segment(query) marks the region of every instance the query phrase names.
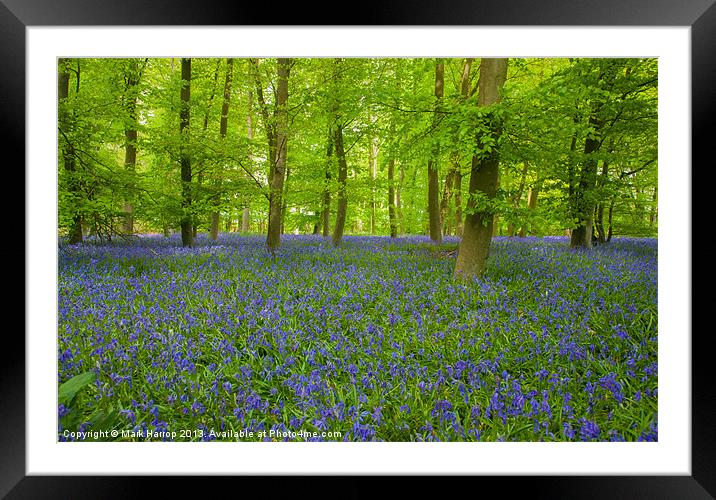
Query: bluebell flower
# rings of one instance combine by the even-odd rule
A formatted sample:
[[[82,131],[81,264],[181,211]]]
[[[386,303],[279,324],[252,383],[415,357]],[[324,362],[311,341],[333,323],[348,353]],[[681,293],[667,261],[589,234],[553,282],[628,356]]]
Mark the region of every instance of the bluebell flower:
[[[579,419],[580,425],[580,437],[582,441],[590,441],[599,439],[600,435],[600,431],[599,426],[594,422],[583,418]]]
[[[58,405],[58,417],[60,417],[60,418],[70,413],[70,409],[66,407],[65,406],[65,405],[61,403],[61,404]]]

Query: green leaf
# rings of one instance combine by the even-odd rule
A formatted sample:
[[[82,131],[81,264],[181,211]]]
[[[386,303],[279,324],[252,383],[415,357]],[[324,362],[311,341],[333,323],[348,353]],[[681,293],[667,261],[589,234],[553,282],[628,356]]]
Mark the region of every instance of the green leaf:
[[[94,431],[107,431],[112,429],[118,420],[119,414],[114,408],[109,411],[101,410],[92,415],[89,420],[90,428]]]
[[[80,390],[87,385],[93,382],[95,378],[95,372],[84,372],[84,373],[77,375],[60,385],[58,393],[58,403],[68,405]]]

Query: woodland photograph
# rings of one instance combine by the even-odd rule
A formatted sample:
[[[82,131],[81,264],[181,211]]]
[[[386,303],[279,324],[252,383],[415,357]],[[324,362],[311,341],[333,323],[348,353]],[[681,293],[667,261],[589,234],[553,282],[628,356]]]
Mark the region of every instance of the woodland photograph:
[[[57,58],[57,441],[261,441],[510,442],[658,441],[658,58],[485,58],[308,57],[304,58]]]

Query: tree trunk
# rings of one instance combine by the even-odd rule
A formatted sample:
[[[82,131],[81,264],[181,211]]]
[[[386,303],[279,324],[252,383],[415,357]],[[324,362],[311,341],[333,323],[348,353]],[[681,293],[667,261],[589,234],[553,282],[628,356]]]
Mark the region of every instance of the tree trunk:
[[[446,173],[443,187],[443,191],[440,203],[440,219],[445,227],[444,228],[444,234],[449,234],[450,220],[448,216],[448,210],[452,195],[452,190],[454,183],[454,168],[452,168]]]
[[[525,161],[523,164],[523,168],[521,172],[520,181],[516,192],[513,198],[513,206],[515,209],[519,209],[524,189],[527,174],[528,170],[528,162]],[[508,225],[508,236],[512,237],[515,233],[515,225],[512,220]]]
[[[326,239],[329,235],[330,209],[331,196],[330,189],[331,173],[333,162],[333,139],[330,127],[329,126],[329,131],[327,145],[325,176],[324,186],[322,202],[322,236]]]
[[[658,198],[658,188],[654,187],[652,198],[652,204],[650,208],[649,225],[650,229],[652,229],[657,218]]]
[[[371,212],[370,225],[370,231],[371,235],[376,235],[376,188],[375,184],[377,175],[378,147],[378,138],[374,137],[371,142],[369,157],[371,198],[370,203]]]
[[[405,178],[405,172],[404,167],[402,162],[399,162],[399,174],[400,172],[399,181],[396,190],[396,213],[398,225],[398,234],[405,234],[405,225],[404,218],[403,207],[401,199],[402,189],[404,184]]]
[[[606,243],[606,235],[603,222],[604,216],[604,206],[605,200],[601,198],[596,205],[594,216],[594,225],[597,243]],[[601,171],[599,177],[595,179],[595,186],[601,188],[609,181],[609,161],[603,160]],[[608,151],[611,154],[614,150],[614,138],[611,138],[609,142]]]
[[[181,58],[182,85],[180,95],[181,100],[180,113],[180,133],[181,137],[180,156],[182,191],[182,205],[183,213],[181,223],[182,246],[191,247],[194,243],[191,208],[192,202],[192,180],[191,161],[186,143],[188,141],[190,121],[190,107],[191,63],[191,58]]]
[[[276,161],[272,169],[269,203],[269,216],[267,236],[267,247],[272,253],[280,246],[282,200],[285,171],[286,165],[288,117],[287,113],[288,93],[288,82],[290,71],[290,59],[280,57],[277,61],[278,69],[278,82],[276,98],[275,121],[275,148]]]
[[[247,107],[247,161],[249,168],[253,165],[253,155],[251,143],[254,137],[253,116],[253,92],[248,90]],[[245,234],[249,232],[250,218],[250,207],[247,199],[245,197],[242,213],[241,232]]]
[[[245,234],[249,232],[250,211],[249,207],[244,207],[242,213],[241,232]]]
[[[416,193],[418,168],[413,165],[412,174],[408,187],[408,191],[407,214],[412,215],[416,213]],[[407,217],[404,227],[405,227],[405,232],[409,234],[414,234],[413,227],[415,220],[414,216]],[[418,231],[424,234],[424,228],[421,220],[421,222]],[[428,233],[429,231],[429,225],[428,227]]]
[[[125,167],[126,171],[134,174],[136,162],[136,153],[137,153],[135,145],[137,140],[137,129],[132,130],[125,130],[125,137],[126,141],[125,152]],[[123,207],[124,216],[123,227],[123,232],[126,234],[134,234],[134,205],[129,199],[125,199]]]
[[[535,185],[530,188],[528,196],[528,211],[533,212],[537,207],[538,196],[540,188],[540,184],[538,181]],[[519,235],[521,237],[525,237],[527,233],[527,224],[523,224],[520,230]]]
[[[604,213],[604,200],[600,200],[595,206],[594,215],[594,238],[597,243],[606,243],[606,236],[603,223]],[[609,171],[609,163],[605,160],[602,165],[601,173],[600,177],[601,181],[598,181],[598,185],[602,186],[608,177]]]
[[[342,117],[340,114],[340,102],[338,97],[340,88],[341,75],[340,70],[342,63],[342,59],[336,57],[333,68],[334,98],[332,104],[332,112],[333,122],[332,127],[334,148],[338,166],[337,214],[332,239],[332,244],[337,248],[341,243],[344,230],[347,212],[347,200],[346,185],[348,168],[343,141],[343,126]]]
[[[334,135],[335,150],[338,163],[338,182],[337,205],[337,213],[332,242],[335,247],[339,246],[342,240],[347,211],[347,195],[346,191],[347,169],[347,163],[343,144],[342,125],[338,124],[335,128]]]
[[[268,163],[269,169],[268,174],[269,204],[268,218],[269,222],[267,232],[271,230],[271,226],[270,222],[272,205],[271,201],[272,183],[275,176],[274,171],[276,163],[276,148],[277,144],[276,137],[276,133],[275,112],[273,121],[269,115],[268,108],[263,95],[263,87],[260,74],[259,59],[249,59],[249,66],[251,75],[254,81],[256,96],[264,125],[268,148]],[[264,232],[264,223],[262,220],[259,224],[259,231]],[[267,234],[267,244],[270,250],[269,237]],[[280,212],[280,205],[278,209]]]
[[[462,174],[460,170],[460,166],[458,165],[454,175],[454,189],[455,211],[455,236],[461,237],[463,233],[462,201],[461,193],[462,187]]]
[[[455,235],[461,238],[463,230],[462,199],[461,193],[462,187],[462,174],[460,162],[460,154],[456,151],[454,154],[455,163],[454,164],[454,189],[455,211]],[[461,89],[462,102],[466,101],[470,95],[470,74],[474,58],[466,58],[463,67],[461,79]]]
[[[388,206],[390,230],[390,238],[397,238],[397,222],[396,217],[395,196],[394,177],[395,159],[391,156],[388,162]]]
[[[210,113],[213,102],[215,96],[219,73],[221,60],[217,58],[216,63],[211,91],[204,114],[202,131],[205,138],[208,127]],[[196,177],[195,186],[195,190],[198,195],[203,195],[202,191],[204,171],[202,168]],[[197,219],[195,218],[192,225],[193,237],[196,238],[198,231]]]
[[[219,229],[220,221],[220,217],[218,212],[213,212],[211,213],[210,236],[211,240],[216,241],[218,238]]]
[[[608,227],[606,241],[609,242],[611,241],[613,232],[613,210],[615,202],[615,197],[612,197],[608,211]]]
[[[206,133],[208,126],[210,113],[215,95],[218,81],[218,77],[220,72],[221,60],[217,58],[216,62],[211,91],[205,111],[204,115],[202,131]]]
[[[594,232],[593,233],[593,243],[603,243],[606,241],[606,237],[603,224],[604,206],[602,202],[596,204],[593,217],[594,222],[593,225]]]
[[[233,64],[233,59],[227,57],[226,62],[226,72],[220,123],[220,135],[222,146],[222,153],[225,146],[224,142],[226,137],[228,125],[228,116],[230,104],[232,82]],[[220,216],[219,207],[221,199],[221,188],[220,184],[223,176],[220,168],[220,175],[216,178],[213,186],[215,191],[212,196],[212,201],[213,209],[211,215],[211,221],[210,238],[214,241],[218,240],[218,235],[220,223]]]
[[[601,200],[595,204],[594,211],[594,230],[593,241],[596,243],[604,243],[607,239],[604,229],[604,200]],[[609,173],[609,163],[605,162],[602,165],[602,171],[601,178],[606,180],[606,177]],[[599,186],[599,181],[597,181]],[[603,184],[603,180],[601,184]]]
[[[125,77],[126,86],[125,93],[125,103],[127,114],[127,124],[124,131],[125,135],[125,157],[124,164],[126,172],[133,178],[136,168],[137,150],[136,146],[137,142],[137,134],[138,122],[136,110],[137,98],[137,92],[140,76],[140,68],[138,63],[135,59],[131,59]],[[134,209],[133,204],[130,198],[126,198],[123,209],[125,213],[123,224],[123,232],[126,234],[133,234],[134,230]]]
[[[430,235],[431,240],[437,243],[442,243],[442,225],[440,215],[439,190],[439,181],[437,163],[439,149],[434,145],[431,158],[428,162],[428,208]],[[438,123],[444,84],[444,63],[439,60],[436,64],[435,83],[434,94],[436,99],[433,126],[436,127]]]
[[[578,220],[577,227],[572,229],[570,244],[570,248],[591,248],[592,244],[593,216],[594,210],[594,202],[590,200],[590,192],[594,189],[596,182],[597,164],[597,160],[590,156],[599,149],[601,142],[595,135],[590,135],[585,139],[584,153],[586,157],[582,165],[579,182],[574,192],[575,218]],[[593,126],[596,134],[600,129],[601,125],[597,120],[594,113],[590,117],[589,123]]]
[[[291,171],[290,167],[288,165],[285,170],[286,172],[283,192],[282,195],[281,220],[281,235],[285,234],[285,216],[287,212],[287,197],[289,189],[289,182]]]
[[[468,202],[468,213],[466,217],[454,274],[457,279],[468,280],[481,276],[485,272],[493,228],[493,214],[489,207],[481,208],[476,205],[474,196],[480,193],[486,197],[488,202],[494,199],[497,191],[499,171],[499,157],[497,149],[493,148],[489,155],[481,157],[473,156],[472,160],[469,190],[471,196]],[[504,58],[482,58],[480,65],[480,75],[477,106],[484,107],[500,102],[500,92],[506,79],[508,60]],[[490,126],[492,138],[497,140],[501,132],[501,125],[492,118]],[[483,138],[477,137],[478,146],[482,150]]]
[[[73,214],[68,236],[69,244],[76,244],[83,241],[82,220],[77,204],[81,198],[81,194],[78,180],[74,146],[69,140],[72,130],[72,125],[69,113],[67,111],[65,103],[69,96],[69,88],[70,76],[69,69],[70,59],[60,58],[58,62],[58,117],[60,133],[59,142],[63,145],[59,148],[62,152],[64,168],[68,176],[68,190],[73,199],[72,206]]]
[[[640,199],[641,197],[641,190],[638,186],[634,186],[634,215],[633,220],[635,225],[640,225],[644,218],[644,214],[643,205]]]
[[[573,158],[575,157],[577,142],[577,132],[575,131],[572,136],[570,144],[570,154],[567,161],[568,189],[568,202],[569,214],[573,220],[577,218],[578,209],[576,205],[576,198],[575,194],[577,189],[576,182],[575,166]],[[576,129],[579,124],[579,116],[575,114],[573,118],[573,123]],[[568,230],[571,238],[571,226]]]
[[[264,124],[266,134],[269,153],[269,170],[268,175],[269,189],[274,177],[274,168],[276,164],[276,150],[278,142],[275,137],[277,123],[269,117],[268,108],[263,95],[263,88],[259,72],[259,59],[249,59],[252,76],[254,79],[256,94]]]

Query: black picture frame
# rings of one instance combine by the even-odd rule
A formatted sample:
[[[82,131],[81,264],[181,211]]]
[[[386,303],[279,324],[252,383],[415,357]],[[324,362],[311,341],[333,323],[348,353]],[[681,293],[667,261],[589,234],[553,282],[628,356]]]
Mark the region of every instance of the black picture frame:
[[[4,150],[19,153],[13,165],[24,165],[25,123],[25,28],[29,26],[224,25],[375,25],[474,26],[489,25],[548,26],[682,26],[691,28],[692,104],[692,134],[692,165],[702,164],[705,169],[713,164],[708,126],[716,114],[716,7],[713,0],[608,0],[590,1],[556,0],[538,2],[527,0],[491,0],[487,2],[410,0],[348,4],[343,18],[317,22],[317,12],[342,12],[326,8],[313,8],[302,2],[269,9],[262,3],[175,0],[171,1],[109,0],[0,0],[0,47],[3,71],[0,80],[0,134]],[[677,499],[716,498],[716,427],[711,403],[716,400],[708,344],[711,328],[682,332],[692,336],[692,476],[485,476],[465,478],[470,484],[443,477],[429,478],[411,476],[400,482],[404,495],[438,489],[443,497],[454,493],[458,486],[484,495],[496,489],[512,496],[516,487],[532,498],[622,498]],[[156,487],[164,497],[197,491],[206,496],[220,488],[246,488],[255,481],[242,477],[102,476],[25,476],[25,341],[14,330],[6,329],[0,381],[0,495],[9,498],[129,498],[151,494]],[[330,477],[292,477],[287,481],[274,481],[266,476],[256,483],[266,494],[283,492],[310,492],[316,495],[362,498],[376,494],[366,477],[354,476],[344,478]],[[17,243],[6,251],[7,258],[17,259]],[[15,185],[25,185],[24,174]],[[33,264],[25,259],[25,269]],[[690,175],[688,164],[683,174]]]

